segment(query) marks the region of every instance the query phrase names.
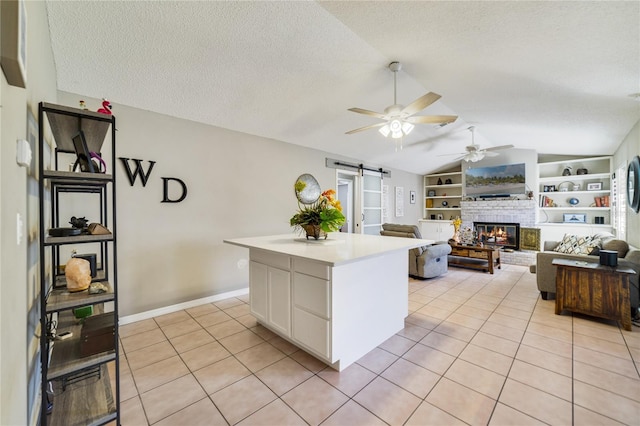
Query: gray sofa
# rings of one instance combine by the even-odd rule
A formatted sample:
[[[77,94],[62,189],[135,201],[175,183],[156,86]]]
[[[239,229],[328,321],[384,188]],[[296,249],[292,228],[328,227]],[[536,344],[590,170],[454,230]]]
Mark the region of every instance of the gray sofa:
[[[552,261],[558,258],[599,263],[599,256],[595,255],[588,255],[560,253],[552,250],[561,242],[557,241],[545,241],[543,244],[543,251],[537,253],[536,258],[536,264],[530,266],[530,271],[536,274],[537,287],[541,294],[542,299],[547,300],[550,293],[555,295],[556,289],[556,266],[552,265]],[[602,249],[607,250],[614,250],[618,252],[618,264],[621,266],[629,267],[635,270],[636,274],[631,276],[630,283],[630,303],[633,312],[636,312],[640,303],[639,281],[640,273],[640,250],[629,246],[625,241],[616,239],[610,234],[601,235],[602,241]]]
[[[409,276],[424,279],[429,278],[433,278],[444,274],[448,271],[447,256],[451,251],[450,245],[445,242],[438,242],[433,245],[418,247],[409,251]],[[418,226],[412,225],[405,225],[384,223],[380,235],[387,236],[422,239]]]

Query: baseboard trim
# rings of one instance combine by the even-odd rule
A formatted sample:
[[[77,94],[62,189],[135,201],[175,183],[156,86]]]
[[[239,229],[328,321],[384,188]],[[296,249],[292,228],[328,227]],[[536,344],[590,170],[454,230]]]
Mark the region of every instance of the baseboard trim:
[[[119,318],[119,325],[124,325],[162,315],[171,313],[201,305],[207,303],[211,303],[233,297],[245,295],[249,293],[249,287],[246,288],[232,291],[190,301],[164,307],[126,316]]]

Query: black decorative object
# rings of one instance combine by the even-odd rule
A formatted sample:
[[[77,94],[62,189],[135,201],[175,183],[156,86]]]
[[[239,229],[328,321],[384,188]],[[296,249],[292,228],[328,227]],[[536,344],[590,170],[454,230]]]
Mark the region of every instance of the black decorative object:
[[[163,183],[163,196],[162,203],[178,203],[182,201],[186,198],[187,194],[187,187],[184,181],[178,178],[162,177]],[[176,199],[171,199],[169,196],[169,192],[168,185],[169,181],[173,181],[178,183],[181,188],[181,195]]]
[[[600,264],[605,266],[609,266],[613,267],[617,266],[618,262],[617,263],[618,258],[617,256],[618,252],[617,251],[607,250],[600,250],[599,254],[600,260]]]
[[[579,168],[577,171],[577,175],[584,175],[588,174],[588,170],[585,168]]]
[[[48,232],[50,236],[55,237],[61,237],[76,236],[81,234],[83,230],[76,228],[50,228]]]
[[[72,257],[84,259],[88,261],[90,265],[90,269],[91,277],[94,278],[97,276],[97,257],[96,253],[89,253],[85,254],[77,254]]]
[[[446,201],[442,201],[442,205],[443,207],[447,207],[448,206],[448,202]]]
[[[93,162],[92,164],[90,153],[88,149],[84,133],[82,130],[72,138],[74,147],[79,165],[82,172],[95,173]]]
[[[635,156],[630,162],[628,167],[627,176],[627,197],[629,206],[634,212],[638,213],[640,209],[640,156]]]
[[[72,216],[69,222],[74,228],[84,229],[88,226],[88,221],[85,217],[77,218],[74,216]]]
[[[570,176],[571,174],[572,167],[570,166],[565,166],[563,172],[562,171],[562,176]]]
[[[448,185],[452,184],[452,180],[449,178],[445,180],[445,184],[449,184]]]
[[[438,178],[437,185],[442,185],[443,183],[441,178]]]

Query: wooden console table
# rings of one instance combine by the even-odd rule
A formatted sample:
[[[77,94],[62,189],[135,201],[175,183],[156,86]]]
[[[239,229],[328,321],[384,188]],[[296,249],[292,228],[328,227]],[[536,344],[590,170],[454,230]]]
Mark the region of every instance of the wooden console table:
[[[555,314],[561,314],[563,309],[592,316],[620,321],[625,330],[631,331],[629,276],[636,273],[632,268],[603,266],[597,263],[592,263],[563,259],[553,259],[552,264],[557,266],[556,283],[556,297]]]
[[[451,244],[452,250],[447,262],[451,266],[456,266],[465,267],[487,271],[492,274],[494,273],[494,267],[501,269],[500,258],[500,252],[499,248],[491,246],[468,246]]]

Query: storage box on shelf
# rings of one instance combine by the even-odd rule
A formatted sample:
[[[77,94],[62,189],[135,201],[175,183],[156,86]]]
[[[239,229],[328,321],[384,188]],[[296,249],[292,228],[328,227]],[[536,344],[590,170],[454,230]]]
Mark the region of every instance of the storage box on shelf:
[[[115,187],[115,120],[113,116],[47,103],[39,103],[39,215],[39,268],[41,316],[40,358],[41,364],[41,409],[40,424],[104,424],[114,421],[119,424],[119,396],[117,270]],[[95,274],[90,281],[102,283],[107,291],[91,295],[87,290],[69,293],[63,267],[70,258],[71,248],[95,255]],[[75,151],[72,139],[80,130],[84,133],[89,151],[99,153],[107,164],[106,173],[91,173],[74,171]],[[68,227],[68,210],[80,217],[83,212],[89,212],[87,220],[104,225],[112,233],[105,235],[84,234],[75,236],[55,237],[49,236],[49,228]],[[112,331],[98,337],[99,345],[88,350],[82,344],[82,338],[89,341],[82,322],[97,318],[79,319],[73,314],[81,309],[108,319]],[[47,123],[53,136],[53,153],[44,137]],[[70,337],[63,340],[52,338],[64,332],[71,332]]]
[[[549,239],[557,234],[564,232],[566,227],[582,229],[586,233],[611,231],[611,206],[612,200],[611,187],[611,157],[605,156],[542,163],[538,163],[539,205],[539,217],[540,225],[548,228],[545,237]],[[563,228],[553,230],[553,226]]]
[[[426,220],[444,220],[448,221],[453,218],[460,216],[460,203],[462,199],[462,174],[460,170],[428,175],[424,175],[424,211],[423,218]]]

